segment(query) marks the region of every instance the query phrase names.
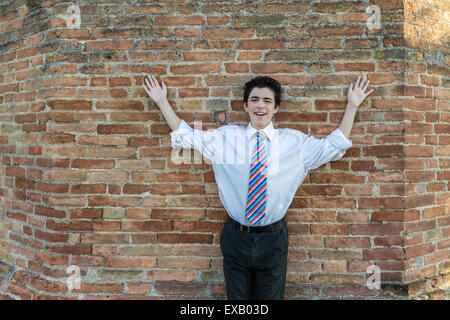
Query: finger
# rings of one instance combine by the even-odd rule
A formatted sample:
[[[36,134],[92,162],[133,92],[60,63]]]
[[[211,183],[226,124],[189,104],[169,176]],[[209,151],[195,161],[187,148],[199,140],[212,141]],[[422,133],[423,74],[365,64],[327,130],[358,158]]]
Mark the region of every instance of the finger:
[[[147,89],[152,89],[152,86],[149,80],[149,79],[146,78],[145,80],[146,86],[149,88]]]
[[[359,75],[355,83],[355,87],[358,88],[360,83],[361,78]]]
[[[159,84],[155,76],[153,74],[152,76],[153,84],[155,87],[159,87]]]
[[[150,81],[153,87],[156,86],[155,81],[153,73],[150,77]]]
[[[146,81],[147,79],[148,84],[150,89],[154,87],[153,78],[152,80],[153,75],[148,75]]]
[[[350,83],[349,90],[350,91],[352,92],[353,90],[353,83]]]
[[[154,78],[155,77],[151,74],[148,78],[148,80],[150,84],[150,88],[151,88],[155,87]]]
[[[371,89],[370,92],[369,90],[365,96],[366,97],[370,95],[370,93],[371,93],[375,90]]]
[[[370,81],[368,79],[365,84],[364,84],[362,88],[362,89],[364,93],[367,89],[369,85]]]
[[[364,86],[368,81],[366,74],[363,79],[363,81],[361,81],[361,86],[363,89]]]
[[[143,87],[148,95],[150,96],[150,92],[144,84]]]
[[[365,84],[366,78],[365,76],[361,76],[360,83],[359,82],[359,87],[361,90],[364,84]]]

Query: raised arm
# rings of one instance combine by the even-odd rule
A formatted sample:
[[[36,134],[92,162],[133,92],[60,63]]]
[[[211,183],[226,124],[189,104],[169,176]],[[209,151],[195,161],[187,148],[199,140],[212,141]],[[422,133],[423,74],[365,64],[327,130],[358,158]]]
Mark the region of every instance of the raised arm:
[[[349,87],[348,94],[348,101],[344,116],[339,128],[347,139],[349,138],[352,127],[357,109],[363,101],[374,89],[369,90],[366,94],[365,90],[366,91],[369,85],[370,81],[365,77],[358,77],[354,85],[351,83]]]
[[[207,159],[211,161],[214,159],[217,150],[222,150],[223,146],[222,142],[223,138],[221,131],[217,129],[203,130],[190,127],[188,123],[178,117],[170,105],[167,99],[167,89],[165,84],[162,80],[162,88],[153,74],[143,78],[143,87],[149,96],[162,112],[164,117],[172,130],[171,135],[172,148],[176,148],[181,147],[187,149],[193,148],[197,150]]]
[[[173,132],[180,127],[181,120],[176,114],[173,110],[169,103],[167,99],[167,88],[164,82],[162,80],[162,88],[159,84],[157,80],[154,75],[147,75],[143,80],[143,86],[145,90],[154,103],[158,106],[170,127]]]

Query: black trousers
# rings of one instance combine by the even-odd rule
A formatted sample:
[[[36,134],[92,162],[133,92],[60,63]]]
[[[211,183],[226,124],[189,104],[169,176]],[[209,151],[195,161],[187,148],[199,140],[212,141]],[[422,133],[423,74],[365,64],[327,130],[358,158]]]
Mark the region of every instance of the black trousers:
[[[231,222],[227,221],[224,225],[220,238],[221,249],[223,256],[223,267],[227,294],[227,298],[231,300],[280,300],[284,299],[287,263],[288,241],[288,236],[287,223],[283,221],[282,226],[279,230],[260,233],[248,233],[240,230],[234,227]]]

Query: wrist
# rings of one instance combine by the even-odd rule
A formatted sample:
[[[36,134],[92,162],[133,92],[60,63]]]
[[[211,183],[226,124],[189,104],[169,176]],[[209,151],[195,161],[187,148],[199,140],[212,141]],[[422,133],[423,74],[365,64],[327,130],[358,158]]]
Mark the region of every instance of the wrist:
[[[160,109],[167,108],[171,108],[171,107],[166,97],[165,99],[164,99],[161,101],[157,103],[157,105]]]
[[[347,108],[350,109],[354,110],[356,111],[358,107],[358,105],[356,105],[350,102],[347,103]]]

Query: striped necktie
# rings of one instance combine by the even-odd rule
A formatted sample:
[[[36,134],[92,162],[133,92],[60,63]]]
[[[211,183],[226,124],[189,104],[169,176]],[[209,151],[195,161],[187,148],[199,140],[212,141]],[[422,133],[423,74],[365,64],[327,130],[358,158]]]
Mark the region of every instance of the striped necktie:
[[[252,157],[252,162],[250,168],[249,187],[248,191],[246,215],[247,219],[254,225],[263,219],[265,215],[266,207],[267,174],[267,155],[263,132],[258,130],[256,133],[257,141]]]

